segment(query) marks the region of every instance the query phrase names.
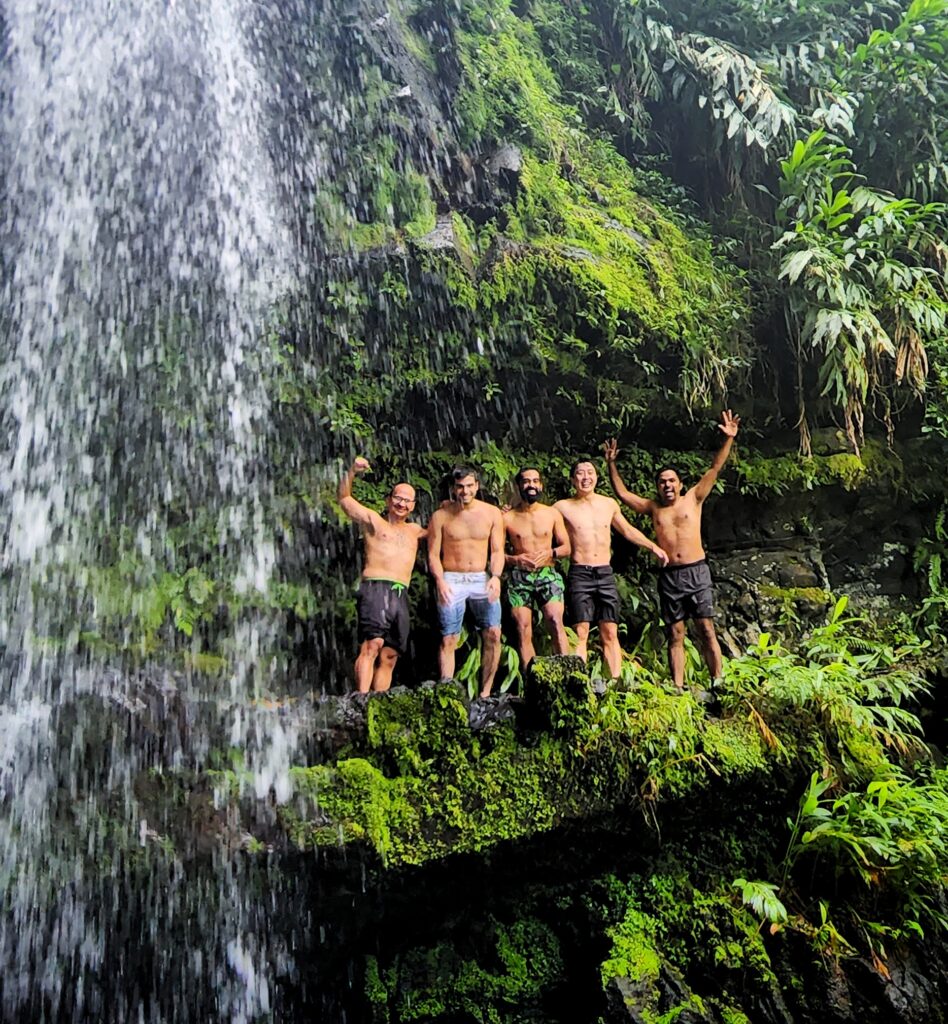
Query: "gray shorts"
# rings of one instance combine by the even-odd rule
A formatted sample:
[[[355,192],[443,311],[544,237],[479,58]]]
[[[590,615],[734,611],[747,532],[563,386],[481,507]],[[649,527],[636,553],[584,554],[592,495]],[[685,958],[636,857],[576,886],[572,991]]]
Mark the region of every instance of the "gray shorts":
[[[658,585],[661,613],[667,625],[688,619],[712,618],[714,614],[711,576],[707,561],[703,559],[696,562],[680,565],[669,565],[659,571]]]

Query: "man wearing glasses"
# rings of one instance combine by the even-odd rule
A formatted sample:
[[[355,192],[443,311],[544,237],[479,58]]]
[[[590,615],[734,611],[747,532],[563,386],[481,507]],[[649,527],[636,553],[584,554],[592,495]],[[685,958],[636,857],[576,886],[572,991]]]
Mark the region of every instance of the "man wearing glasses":
[[[380,515],[357,501],[351,494],[354,477],[370,470],[368,460],[358,456],[341,480],[338,489],[339,503],[345,513],[362,528],[364,547],[363,569],[357,599],[359,652],[355,662],[355,679],[358,692],[381,692],[389,689],[395,664],[400,654],[405,653],[409,632],[409,609],[407,592],[416,560],[419,542],[427,538],[427,529],[407,521],[415,506],[415,490],[410,484],[402,482],[395,485],[386,499],[384,515]]]

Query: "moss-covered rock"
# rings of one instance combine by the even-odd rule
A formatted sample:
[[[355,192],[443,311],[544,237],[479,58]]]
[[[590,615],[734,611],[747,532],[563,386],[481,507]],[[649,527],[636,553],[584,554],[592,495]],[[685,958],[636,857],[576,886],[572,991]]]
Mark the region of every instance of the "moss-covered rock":
[[[419,864],[450,854],[484,850],[500,842],[545,832],[567,821],[629,811],[637,806],[671,798],[697,800],[718,780],[727,785],[762,781],[796,754],[795,773],[809,771],[809,751],[821,751],[817,722],[803,710],[788,717],[786,706],[774,709],[773,732],[757,712],[712,719],[689,695],[672,694],[646,681],[632,691],[611,690],[596,698],[577,658],[539,659],[527,685],[527,701],[515,722],[505,722],[484,733],[470,730],[465,699],[452,683],[370,699],[366,737],[335,763],[292,770],[299,800],[281,809],[283,820],[294,843],[304,848],[356,840],[369,844],[387,863]]]

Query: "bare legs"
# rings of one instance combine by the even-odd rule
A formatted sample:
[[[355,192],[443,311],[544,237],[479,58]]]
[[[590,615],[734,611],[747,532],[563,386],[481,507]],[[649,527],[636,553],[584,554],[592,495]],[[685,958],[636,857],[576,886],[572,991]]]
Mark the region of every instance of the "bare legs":
[[[621,674],[621,668],[622,654],[618,639],[618,633],[617,624],[613,622],[600,622],[599,625],[603,656],[612,679],[618,679]]]
[[[698,644],[712,681],[720,679],[723,669],[722,656],[712,619],[708,618],[694,619],[698,637]],[[683,688],[685,663],[684,641],[686,633],[686,625],[684,621],[678,621],[669,626],[668,654],[672,679],[676,687]]]
[[[531,607],[522,607],[511,608],[511,613],[516,626],[518,637],[518,647],[522,667],[524,671],[536,655],[533,639],[533,612]]]
[[[497,626],[487,628],[481,631],[482,646],[481,651],[481,684],[480,697],[490,696],[491,689],[499,664],[501,649],[501,628]],[[453,679],[455,674],[455,657],[459,634],[453,634],[442,637],[438,659],[439,669],[440,679]]]
[[[392,648],[384,646],[383,638],[375,638],[362,642],[354,667],[357,691],[362,693],[386,691],[390,688],[393,670],[399,654]]]
[[[454,678],[455,668],[455,654],[459,638],[459,634],[452,634],[442,637],[438,655],[439,675],[440,679],[450,679]]]
[[[392,648],[383,647],[378,660],[374,674],[372,688],[374,692],[383,692],[390,689],[393,671],[399,654]]]
[[[481,683],[480,698],[490,697],[493,682],[499,664],[501,649],[501,626],[489,627],[481,632],[482,643],[481,658]]]
[[[708,618],[695,619],[695,625],[698,631],[698,640],[704,661],[708,668],[712,682],[721,678],[723,670],[722,656],[712,619]]]
[[[618,628],[616,622],[599,622],[599,627],[603,658],[612,679],[618,679],[621,674],[622,653],[618,638]],[[588,651],[588,638],[591,624],[587,622],[580,622],[575,624],[577,643],[574,653],[586,662]]]
[[[527,667],[536,655],[533,639],[533,610],[529,607],[511,608],[518,635],[518,648],[523,668]],[[550,602],[542,607],[542,612],[549,633],[554,654],[560,655],[569,654],[569,646],[563,622],[564,606],[558,602]]]
[[[590,622],[578,622],[574,625],[576,636],[576,645],[574,653],[586,663],[588,651],[588,639],[590,628]]]
[[[569,653],[569,645],[564,626],[564,607],[562,603],[552,602],[543,606],[542,611],[551,639],[554,655],[565,655]]]
[[[685,660],[684,641],[686,633],[686,626],[684,621],[677,621],[670,625],[668,633],[668,652],[669,664],[672,680],[675,686],[680,689],[684,689],[684,678]]]

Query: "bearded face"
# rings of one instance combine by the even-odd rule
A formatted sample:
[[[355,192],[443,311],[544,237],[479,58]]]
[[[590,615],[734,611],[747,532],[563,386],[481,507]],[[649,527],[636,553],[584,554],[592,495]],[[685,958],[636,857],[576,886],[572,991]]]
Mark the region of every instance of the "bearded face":
[[[518,482],[518,488],[522,501],[528,504],[533,504],[538,501],[543,489],[541,479],[538,471],[532,470],[528,470],[521,473]]]

